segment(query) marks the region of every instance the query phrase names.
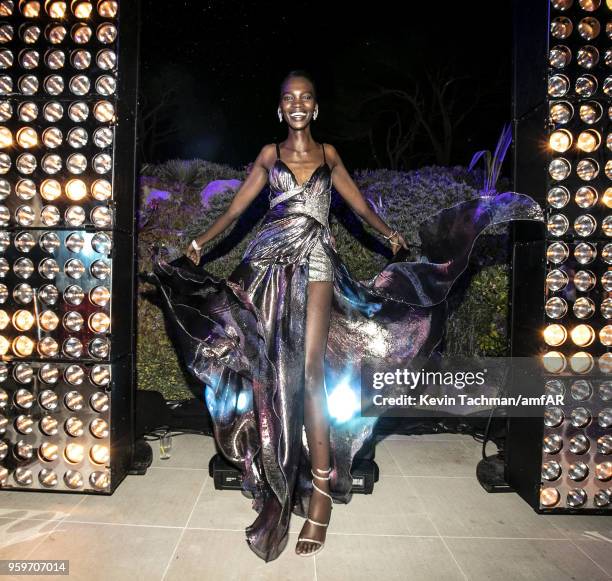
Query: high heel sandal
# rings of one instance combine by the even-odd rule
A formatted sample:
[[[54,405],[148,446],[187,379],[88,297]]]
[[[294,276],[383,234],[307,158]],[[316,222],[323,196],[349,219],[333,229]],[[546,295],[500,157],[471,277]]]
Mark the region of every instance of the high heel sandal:
[[[297,542],[301,541],[315,543],[321,546],[311,552],[297,553],[300,556],[306,557],[313,556],[321,551],[324,546],[324,541],[321,541],[304,537],[299,537]],[[328,476],[318,476],[311,468],[311,473],[313,477],[322,480],[330,480],[331,467],[327,469],[320,469],[316,468],[319,472],[326,473]],[[314,489],[320,493],[328,497],[332,503],[331,508],[333,510],[333,500],[331,495],[327,493],[317,486],[315,481],[313,479],[312,484]],[[320,523],[310,518],[305,519],[312,524],[322,527],[327,527],[329,523]]]

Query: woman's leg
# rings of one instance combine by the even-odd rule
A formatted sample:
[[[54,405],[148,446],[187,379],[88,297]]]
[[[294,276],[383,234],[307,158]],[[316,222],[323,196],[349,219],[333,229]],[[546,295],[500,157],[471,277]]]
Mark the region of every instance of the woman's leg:
[[[323,476],[328,476],[330,472],[324,472],[330,468],[330,443],[329,420],[327,412],[327,398],[324,381],[324,359],[326,350],[334,283],[325,281],[312,281],[308,282],[307,313],[305,336],[305,373],[304,424],[314,473]],[[309,506],[309,518],[317,522],[328,523],[331,511],[331,500],[314,489]],[[299,536],[310,538],[324,542],[327,528],[314,525],[306,521]],[[301,541],[296,544],[296,552],[306,554],[321,546],[311,542]],[[329,494],[329,480],[314,479],[318,487]]]

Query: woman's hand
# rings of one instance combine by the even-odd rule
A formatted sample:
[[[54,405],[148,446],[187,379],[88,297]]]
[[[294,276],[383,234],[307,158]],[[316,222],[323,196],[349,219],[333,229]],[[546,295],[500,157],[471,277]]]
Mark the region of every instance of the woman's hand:
[[[330,233],[331,244],[335,251],[336,250],[337,252],[336,242],[335,237]]]
[[[389,239],[389,240],[394,257],[401,248],[408,249],[407,244],[402,236],[399,232],[395,232],[397,233]]]
[[[198,250],[195,249],[191,242],[190,242],[184,253],[196,266],[200,263],[202,248]]]

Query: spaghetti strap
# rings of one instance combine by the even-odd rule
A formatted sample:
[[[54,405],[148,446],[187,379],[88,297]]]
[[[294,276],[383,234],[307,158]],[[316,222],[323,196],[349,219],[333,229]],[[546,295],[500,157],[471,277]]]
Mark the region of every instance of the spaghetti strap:
[[[322,145],[324,161],[324,164],[328,163],[326,161],[325,152],[324,143],[320,144]]]
[[[277,159],[280,159],[280,150],[279,145],[278,143],[274,144],[276,145]]]

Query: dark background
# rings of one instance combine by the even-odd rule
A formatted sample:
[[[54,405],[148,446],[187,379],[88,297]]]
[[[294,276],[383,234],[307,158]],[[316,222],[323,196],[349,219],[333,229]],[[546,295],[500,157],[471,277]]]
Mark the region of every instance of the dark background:
[[[315,140],[335,144],[349,171],[359,168],[409,169],[431,164],[468,164],[474,151],[494,148],[504,123],[510,120],[511,78],[511,3],[496,1],[493,15],[490,1],[406,3],[379,1],[367,4],[335,2],[241,2],[232,0],[163,2],[142,0],[141,68],[139,144],[142,162],[154,162],[174,158],[199,158],[241,167],[252,161],[264,144],[286,138],[286,125],[278,123],[277,110],[280,81],[292,68],[305,68],[316,78],[320,113],[311,130]]]

